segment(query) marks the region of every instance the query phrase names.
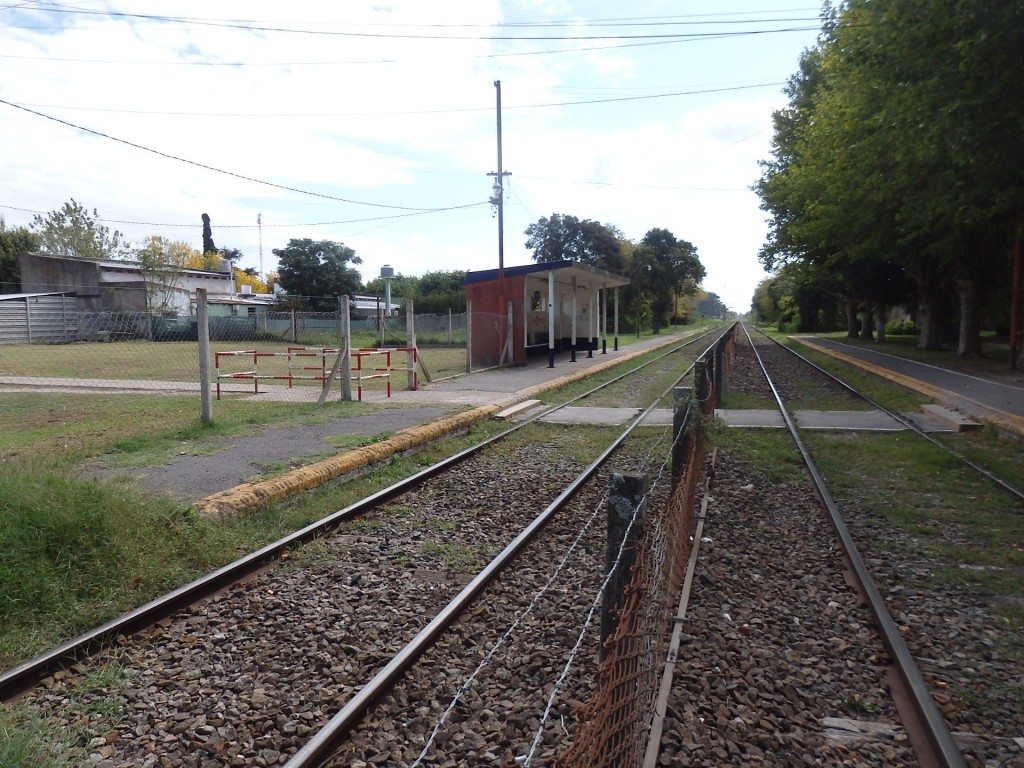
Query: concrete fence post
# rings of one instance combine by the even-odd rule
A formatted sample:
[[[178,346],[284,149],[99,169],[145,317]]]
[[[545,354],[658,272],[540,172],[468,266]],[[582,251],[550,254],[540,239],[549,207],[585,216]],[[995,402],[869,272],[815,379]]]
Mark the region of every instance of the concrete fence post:
[[[406,352],[407,362],[407,389],[414,392],[417,388],[416,353],[417,342],[416,337],[414,303],[413,299],[408,299],[406,303],[406,341],[407,347],[413,351]]]
[[[703,413],[707,413],[707,401],[711,394],[711,383],[709,382],[708,367],[708,363],[703,360],[698,360],[694,365],[694,393],[697,403],[697,408]]]
[[[342,315],[342,343],[340,347],[341,354],[341,373],[342,399],[346,401],[352,401],[351,362],[351,314],[350,299],[347,295],[342,297],[341,311]]]

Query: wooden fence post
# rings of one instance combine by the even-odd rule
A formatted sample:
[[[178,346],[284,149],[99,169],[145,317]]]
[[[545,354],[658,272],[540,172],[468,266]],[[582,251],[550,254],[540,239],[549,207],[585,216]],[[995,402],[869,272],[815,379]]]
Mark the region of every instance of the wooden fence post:
[[[612,472],[610,479],[610,490],[607,505],[607,539],[605,565],[605,575],[611,574],[603,599],[600,641],[600,659],[604,659],[608,653],[604,643],[615,633],[618,622],[618,614],[625,603],[625,590],[632,579],[632,568],[635,562],[639,543],[643,536],[643,528],[646,506],[647,478],[642,473]]]
[[[210,424],[213,418],[212,407],[212,398],[210,376],[210,360],[209,327],[207,296],[207,289],[197,288],[197,333],[199,352],[199,367],[201,398],[201,419],[203,424]]]
[[[685,469],[684,463],[689,451],[689,443],[690,437],[686,434],[687,420],[693,417],[693,389],[686,387],[676,387],[673,391],[674,410],[673,417],[673,440],[671,453],[673,488]]]

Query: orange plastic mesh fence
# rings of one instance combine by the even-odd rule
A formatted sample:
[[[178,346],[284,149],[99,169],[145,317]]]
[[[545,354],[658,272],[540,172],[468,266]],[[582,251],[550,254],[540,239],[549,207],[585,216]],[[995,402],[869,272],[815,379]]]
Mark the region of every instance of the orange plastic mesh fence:
[[[699,425],[702,417],[713,415],[717,396],[714,382],[723,380],[731,355],[731,337],[721,353],[710,356],[706,364],[697,364],[694,391],[696,396],[679,439],[684,459],[668,501],[662,510],[648,510],[644,534],[615,632],[607,642],[607,656],[600,666],[591,699],[576,712],[577,727],[574,741],[555,762],[562,768],[625,768],[642,765],[671,633],[670,625],[690,555],[698,482],[703,472],[707,438]]]

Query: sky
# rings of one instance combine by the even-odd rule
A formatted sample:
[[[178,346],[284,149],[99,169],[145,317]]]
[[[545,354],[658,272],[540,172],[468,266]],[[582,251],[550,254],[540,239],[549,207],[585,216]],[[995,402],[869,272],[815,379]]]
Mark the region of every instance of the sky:
[[[0,213],[9,228],[24,225],[73,198],[136,244],[155,234],[202,249],[202,213],[210,214],[215,245],[242,251],[241,265],[265,274],[276,268],[274,252],[294,238],[341,241],[356,251],[364,281],[378,277],[384,264],[405,275],[499,267],[498,220],[489,200],[498,167],[498,87],[504,179],[504,267],[531,263],[524,229],[555,213],[600,221],[638,242],[650,228],[664,228],[694,245],[707,273],[703,286],[735,311],[746,312],[763,273],[756,255],[767,234],[766,216],[751,188],[771,150],[772,113],[787,103],[781,89],[818,35],[820,6],[806,0],[453,0],[235,1],[153,0],[149,2],[0,0]]]

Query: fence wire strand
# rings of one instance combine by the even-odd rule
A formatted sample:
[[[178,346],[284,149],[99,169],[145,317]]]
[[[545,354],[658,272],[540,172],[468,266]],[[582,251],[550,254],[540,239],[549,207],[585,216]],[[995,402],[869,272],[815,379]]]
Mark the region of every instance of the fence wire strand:
[[[667,504],[662,509],[648,510],[631,582],[626,588],[616,630],[606,643],[607,655],[599,667],[592,696],[575,714],[577,725],[574,740],[554,761],[561,768],[629,768],[643,764],[669,639],[671,618],[690,554],[697,486],[704,467],[706,444],[701,422],[712,415],[717,398],[716,383],[723,374],[720,354],[696,368],[694,394],[684,426],[676,438],[680,442],[681,458]],[[596,600],[586,620],[591,622],[597,607]],[[529,766],[534,751],[523,764]]]

